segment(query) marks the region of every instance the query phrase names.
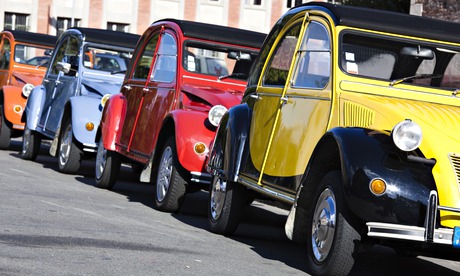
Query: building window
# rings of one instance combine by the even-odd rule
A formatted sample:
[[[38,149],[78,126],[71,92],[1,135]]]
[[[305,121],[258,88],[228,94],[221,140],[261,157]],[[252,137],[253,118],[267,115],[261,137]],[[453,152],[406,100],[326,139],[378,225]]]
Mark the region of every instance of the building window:
[[[72,25],[72,19],[70,18],[58,17],[56,23],[57,36],[58,36],[64,32],[66,30],[71,27],[80,27],[80,19],[74,19],[74,23],[73,26]]]
[[[261,6],[262,4],[262,0],[245,0],[245,4],[247,5],[254,6]]]
[[[118,31],[125,32],[129,32],[129,24],[116,23],[112,22],[108,22],[107,25],[107,30]]]
[[[28,31],[29,27],[29,15],[27,14],[7,13],[5,13],[5,17],[4,26],[5,29],[13,30],[17,30]]]
[[[287,6],[287,8],[291,8],[302,4],[303,2],[303,0],[287,0],[286,8]]]

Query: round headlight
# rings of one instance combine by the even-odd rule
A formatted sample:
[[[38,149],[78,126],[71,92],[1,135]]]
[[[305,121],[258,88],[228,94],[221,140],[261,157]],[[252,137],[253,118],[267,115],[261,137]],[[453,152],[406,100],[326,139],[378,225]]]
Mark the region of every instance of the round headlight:
[[[393,128],[392,135],[393,140],[396,146],[400,149],[404,151],[411,151],[417,149],[421,143],[422,139],[422,131],[419,125],[414,122],[410,120],[406,120],[399,123]]]
[[[217,126],[218,126],[221,119],[227,110],[227,108],[221,105],[216,105],[211,108],[208,114],[208,118],[212,125]]]
[[[28,98],[30,94],[34,87],[34,85],[29,83],[28,83],[24,85],[22,89],[22,95],[27,98]]]
[[[101,106],[104,107],[107,101],[111,96],[111,94],[105,94],[101,99]]]

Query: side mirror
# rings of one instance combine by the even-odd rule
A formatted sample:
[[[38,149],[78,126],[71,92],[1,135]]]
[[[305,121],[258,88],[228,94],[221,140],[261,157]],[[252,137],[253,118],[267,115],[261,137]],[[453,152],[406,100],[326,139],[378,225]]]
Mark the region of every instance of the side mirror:
[[[47,56],[51,56],[53,51],[49,49],[47,50],[45,50],[44,55]]]
[[[65,73],[63,74],[68,74],[70,70],[71,66],[69,63],[61,62],[57,62],[56,66],[54,67],[59,71]]]
[[[230,59],[240,60],[244,60],[251,61],[251,55],[249,53],[235,52],[229,52],[227,56]]]
[[[430,60],[434,58],[434,52],[430,49],[426,48],[422,48],[419,46],[417,47],[403,47],[400,52],[401,55],[409,56],[417,58],[425,59]]]

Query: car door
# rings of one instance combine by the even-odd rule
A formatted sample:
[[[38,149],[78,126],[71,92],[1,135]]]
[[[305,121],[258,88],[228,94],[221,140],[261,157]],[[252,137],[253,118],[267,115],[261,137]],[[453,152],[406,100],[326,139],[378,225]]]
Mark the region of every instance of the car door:
[[[292,192],[296,190],[305,171],[306,167],[314,148],[327,129],[331,111],[331,93],[332,89],[331,74],[331,43],[328,25],[324,19],[310,16],[305,25],[300,46],[296,52],[289,80],[286,84],[285,92],[282,97],[280,112],[267,151],[267,156],[264,168],[262,181],[264,185],[268,185],[285,192]]]
[[[149,157],[157,140],[158,136],[163,120],[173,107],[175,95],[177,64],[177,43],[174,33],[169,31],[162,31],[159,40],[159,46],[157,50],[152,73],[150,76],[150,81],[148,86],[148,90],[143,93],[143,98],[139,106],[138,119],[133,130],[131,141],[130,150],[134,153],[145,157]]]
[[[11,51],[11,43],[9,39],[4,35],[1,40],[0,43],[0,87],[7,85],[8,81],[10,63]]]
[[[242,165],[241,174],[250,178],[254,181],[260,182],[265,161],[266,163],[268,143],[273,132],[273,128],[278,118],[281,105],[280,100],[284,93],[285,87],[295,50],[301,30],[302,24],[302,20],[300,19],[284,28],[280,34],[280,39],[274,44],[272,52],[265,67],[262,77],[260,78],[256,93],[251,95],[254,100],[249,137],[249,158],[245,159],[247,163]]]
[[[64,39],[58,48],[46,76],[43,81],[46,91],[46,97],[42,115],[38,124],[43,128],[44,133],[50,136],[55,134],[59,126],[63,113],[65,104],[71,96],[74,96],[76,92],[76,88],[79,62],[78,55],[81,44],[80,40],[76,35],[71,35]],[[63,64],[69,64],[71,69],[67,72],[64,72],[58,68]]]
[[[144,40],[139,43],[141,46],[134,55],[135,62],[132,67],[133,69],[128,79],[126,78],[121,88],[121,92],[126,99],[127,104],[127,108],[119,140],[117,143],[124,151],[130,151],[132,135],[135,129],[135,126],[138,120],[138,112],[141,106],[143,105],[144,95],[148,90],[149,83],[153,68],[160,33],[160,29],[155,29]]]

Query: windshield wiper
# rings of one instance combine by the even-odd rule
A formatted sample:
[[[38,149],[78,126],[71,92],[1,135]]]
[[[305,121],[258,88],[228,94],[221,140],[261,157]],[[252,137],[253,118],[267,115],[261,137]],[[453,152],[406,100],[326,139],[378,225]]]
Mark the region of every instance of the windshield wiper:
[[[219,75],[218,80],[220,80],[231,77],[247,77],[247,74],[243,73],[233,73],[231,74],[220,76]]]
[[[398,79],[392,80],[389,85],[392,86],[399,84],[407,80],[416,79],[434,78],[438,78],[442,77],[442,75],[424,74],[419,74],[415,75]]]

